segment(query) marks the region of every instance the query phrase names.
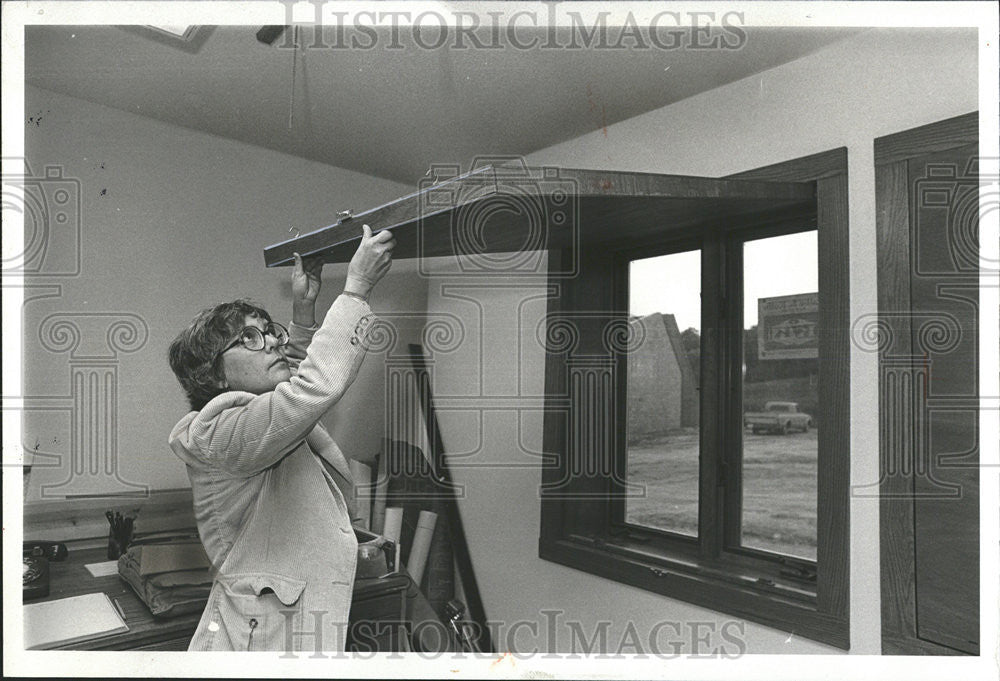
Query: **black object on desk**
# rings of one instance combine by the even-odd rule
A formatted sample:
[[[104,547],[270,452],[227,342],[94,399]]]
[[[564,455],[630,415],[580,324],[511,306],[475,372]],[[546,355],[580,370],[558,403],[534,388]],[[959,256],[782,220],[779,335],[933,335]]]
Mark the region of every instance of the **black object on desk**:
[[[65,544],[48,541],[24,541],[23,546],[23,589],[22,596],[25,601],[44,597],[49,594],[49,561],[63,561],[68,555],[68,550]]]
[[[68,549],[66,545],[62,543],[49,541],[29,541],[27,540],[23,542],[23,552],[25,556],[30,556],[43,557],[50,561],[63,561],[68,555]]]
[[[23,601],[44,597],[49,594],[49,567],[47,558],[35,556],[23,556]]]

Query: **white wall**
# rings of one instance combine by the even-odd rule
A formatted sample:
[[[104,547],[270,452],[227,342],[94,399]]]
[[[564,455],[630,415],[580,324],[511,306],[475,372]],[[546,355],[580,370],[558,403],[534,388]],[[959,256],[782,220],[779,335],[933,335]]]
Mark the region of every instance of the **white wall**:
[[[932,32],[873,30],[794,62],[532,154],[528,161],[541,165],[720,176],[843,146],[848,148],[850,202],[851,318],[876,310],[875,214],[873,138],[977,110],[977,49],[974,32],[936,30]],[[515,466],[484,469],[455,467],[455,479],[469,486],[461,507],[488,617],[510,624],[523,619],[536,624],[537,634],[524,625],[512,641],[498,641],[499,649],[571,651],[567,628],[559,626],[557,642],[546,642],[544,609],[562,609],[561,621],[577,620],[589,636],[602,620],[609,620],[608,650],[614,653],[630,620],[643,637],[660,621],[724,623],[729,617],[541,560],[537,556],[540,468],[522,449],[541,449],[541,417],[529,419],[520,435],[510,412],[486,411],[479,460]],[[468,346],[440,358],[436,365],[438,394],[471,394],[480,385],[472,371],[481,361],[485,395],[513,394],[518,374],[525,379],[521,394],[539,394],[543,387],[544,348],[534,340],[534,329],[544,311],[544,302],[528,303],[518,318],[517,302],[542,292],[541,285],[526,283],[522,289],[489,288],[462,292],[472,300],[459,300],[440,287],[462,280],[443,275],[429,287],[428,314],[451,311],[466,319],[472,332]],[[851,653],[876,654],[880,651],[878,507],[874,499],[851,499]],[[851,359],[851,478],[854,485],[871,485],[878,480],[877,380],[875,356],[853,349]],[[836,649],[747,622],[745,632],[748,653],[833,653]],[[457,451],[472,446],[475,426],[470,415],[446,411],[439,414],[446,450]],[[490,311],[481,333],[476,317],[482,309]],[[524,340],[520,356],[516,349],[518,335]]]
[[[77,277],[40,277],[25,283],[58,285],[57,296],[27,302],[24,311],[24,392],[28,397],[51,396],[47,404],[65,407],[69,393],[69,352],[51,352],[40,345],[39,326],[48,315],[63,311],[82,330],[87,351],[110,354],[104,339],[105,319],[85,316],[96,311],[138,316],[148,327],[148,339],[137,351],[117,354],[118,389],[117,446],[121,478],[158,490],[189,486],[184,467],[165,444],[170,429],[189,407],[166,361],[167,345],[199,309],[241,296],[253,297],[279,320],[290,318],[289,269],[264,268],[262,248],[289,237],[289,226],[305,232],[331,223],[338,210],[368,208],[409,192],[410,187],[194,131],[32,87],[26,87],[25,141],[28,163],[37,175],[48,165],[62,167],[63,176],[79,182],[81,270]],[[375,453],[382,431],[382,384],[381,357],[367,359],[357,383],[328,419],[345,452],[365,459]],[[36,456],[27,498],[37,500],[41,484],[55,484],[69,476],[69,413],[65,408],[52,411],[29,410],[24,419],[24,449],[52,453],[55,457]],[[424,311],[427,290],[413,285],[405,264],[399,262],[372,298],[376,308]],[[125,486],[106,474],[76,476],[74,486],[60,490],[77,493],[123,491]],[[325,267],[325,283],[318,308],[321,315],[343,285],[347,265]],[[420,331],[415,321],[403,331],[404,341]],[[26,299],[41,291],[29,289]]]

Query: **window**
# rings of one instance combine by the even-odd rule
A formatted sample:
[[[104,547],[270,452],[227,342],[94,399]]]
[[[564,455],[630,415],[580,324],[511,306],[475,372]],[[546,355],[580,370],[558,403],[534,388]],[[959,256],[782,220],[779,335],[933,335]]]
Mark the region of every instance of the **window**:
[[[578,355],[549,350],[545,451],[554,452],[556,467],[544,474],[540,557],[842,647],[848,648],[848,375],[846,162],[840,151],[761,170],[763,178],[788,181],[816,178],[817,205],[811,214],[793,216],[760,212],[748,218],[686,225],[659,233],[623,234],[582,258],[579,278],[563,285],[556,310],[561,320],[577,315]]]
[[[715,405],[714,411],[727,410],[741,419],[743,429],[735,428],[722,456],[735,459],[729,493],[736,502],[719,522],[733,526],[734,546],[814,561],[816,552],[816,491],[818,375],[816,316],[818,308],[816,231],[809,231],[754,239],[730,239],[730,257],[740,264],[740,280],[728,282],[727,299],[742,300],[740,344],[732,356],[736,401]],[[634,491],[623,502],[622,524],[635,529],[648,529],[697,538],[699,511],[699,371],[701,348],[701,249],[628,259],[627,298],[630,330],[623,390],[626,401],[624,482]]]

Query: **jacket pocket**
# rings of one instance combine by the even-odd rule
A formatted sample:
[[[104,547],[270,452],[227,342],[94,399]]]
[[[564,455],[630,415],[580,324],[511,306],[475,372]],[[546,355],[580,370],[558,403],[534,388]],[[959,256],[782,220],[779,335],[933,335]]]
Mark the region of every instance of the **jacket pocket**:
[[[213,621],[219,628],[215,633],[216,641],[226,649],[240,651],[286,651],[294,642],[293,631],[301,628],[302,595],[306,585],[306,581],[269,573],[254,573],[219,576],[219,594],[215,601],[215,609]]]

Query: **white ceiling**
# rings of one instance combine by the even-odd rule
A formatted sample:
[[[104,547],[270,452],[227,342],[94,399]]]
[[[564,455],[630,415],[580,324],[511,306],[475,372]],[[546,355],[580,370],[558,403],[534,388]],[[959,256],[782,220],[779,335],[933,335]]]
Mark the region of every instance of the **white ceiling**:
[[[201,47],[193,54],[142,35],[141,31],[105,26],[26,27],[26,83],[149,117],[415,186],[431,163],[465,164],[478,155],[526,154],[804,56],[858,30],[747,28],[747,41],[740,50],[622,50],[418,49],[410,38],[402,35],[403,50],[386,49],[390,36],[381,34],[375,49],[306,48],[297,52],[293,128],[288,128],[294,50],[260,44],[254,36],[258,26],[222,26],[209,29]]]

